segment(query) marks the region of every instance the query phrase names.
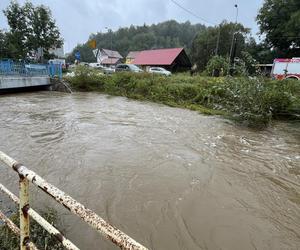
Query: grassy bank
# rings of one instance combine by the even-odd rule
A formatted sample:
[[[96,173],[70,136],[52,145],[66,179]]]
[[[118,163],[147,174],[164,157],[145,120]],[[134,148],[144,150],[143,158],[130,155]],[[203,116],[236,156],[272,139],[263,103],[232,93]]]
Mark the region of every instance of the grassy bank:
[[[57,250],[63,250],[64,248],[58,239],[51,235],[36,222],[32,219],[30,222],[30,233],[31,241],[36,245],[38,249]],[[12,250],[19,249],[19,236],[17,236],[5,225],[0,225],[0,250]],[[52,209],[48,209],[40,214],[51,224],[58,229],[58,216],[56,211]],[[10,218],[19,228],[19,217],[17,213],[15,213]]]
[[[283,81],[275,81],[258,78],[217,78],[196,76],[192,77],[182,74],[166,77],[156,75],[144,74],[120,73],[109,75],[102,75],[97,71],[83,67],[78,67],[75,72],[75,77],[68,77],[67,80],[75,90],[84,91],[98,91],[113,95],[124,96],[135,99],[142,100],[147,100],[166,104],[170,106],[187,108],[199,111],[205,114],[220,114],[235,120],[249,126],[261,127],[265,126],[273,119],[279,119],[297,117],[300,112],[300,82],[295,80]]]

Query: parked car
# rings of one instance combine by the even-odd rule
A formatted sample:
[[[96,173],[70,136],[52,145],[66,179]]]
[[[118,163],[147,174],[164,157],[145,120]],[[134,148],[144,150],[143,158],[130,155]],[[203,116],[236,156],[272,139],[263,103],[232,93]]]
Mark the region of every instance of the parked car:
[[[111,67],[104,67],[103,70],[104,73],[107,74],[111,74],[115,72],[115,69]]]
[[[143,72],[143,70],[142,70],[137,66],[133,64],[118,64],[115,69],[116,72],[128,71],[129,72],[137,72],[135,73]]]
[[[89,66],[93,68],[102,69],[102,70],[106,68],[105,67],[99,63],[89,63]]]
[[[170,76],[171,74],[171,72],[166,70],[167,69],[165,69],[161,67],[152,67],[149,69],[149,73],[162,74],[160,75]]]

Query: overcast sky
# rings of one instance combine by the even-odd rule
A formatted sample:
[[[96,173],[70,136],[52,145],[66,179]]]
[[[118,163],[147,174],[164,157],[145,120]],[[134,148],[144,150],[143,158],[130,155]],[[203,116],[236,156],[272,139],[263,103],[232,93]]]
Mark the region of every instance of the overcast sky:
[[[199,23],[208,24],[186,12],[177,6],[170,0],[33,0],[33,4],[43,4],[49,6],[60,30],[65,42],[65,52],[70,52],[76,44],[85,42],[91,33],[95,33],[99,31],[106,32],[105,27],[109,27],[115,30],[119,28],[131,25],[151,24],[167,20],[174,19],[180,22],[184,22],[188,20],[192,23]],[[218,23],[225,19],[231,21],[235,21],[235,10],[234,5],[238,3],[239,9],[239,14],[238,21],[247,27],[251,28],[254,35],[258,32],[258,28],[255,19],[258,10],[262,5],[265,0],[175,0],[180,4],[211,23]],[[0,28],[7,28],[6,20],[1,10],[0,17]],[[2,10],[8,6],[10,0],[0,0],[0,9]],[[20,4],[26,1],[19,0]]]

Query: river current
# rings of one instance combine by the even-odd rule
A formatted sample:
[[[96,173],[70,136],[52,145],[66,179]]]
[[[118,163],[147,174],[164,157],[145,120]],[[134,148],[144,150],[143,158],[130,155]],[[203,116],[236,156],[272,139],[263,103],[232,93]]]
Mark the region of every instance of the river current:
[[[34,92],[36,93],[13,94],[0,96],[0,149],[36,172],[50,182],[150,249],[162,250],[193,249],[226,249],[230,250],[251,249],[300,249],[300,122],[275,122],[267,129],[260,131],[238,126],[228,120],[215,116],[205,116],[189,110],[173,108],[158,104],[135,101],[120,97],[113,97],[96,93],[80,93],[68,94],[53,92]],[[35,188],[31,187],[31,205],[39,211],[54,206],[61,216],[66,235],[81,249],[118,249],[64,208],[54,202],[43,193]],[[13,171],[0,163],[0,182],[17,194],[18,178]],[[0,193],[0,209],[14,206]]]

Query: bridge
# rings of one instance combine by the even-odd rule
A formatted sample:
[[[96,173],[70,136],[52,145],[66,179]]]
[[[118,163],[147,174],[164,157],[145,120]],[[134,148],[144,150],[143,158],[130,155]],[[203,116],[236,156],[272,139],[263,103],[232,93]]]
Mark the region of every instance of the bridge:
[[[0,92],[17,91],[22,91],[28,89],[43,89],[48,88],[51,84],[50,78],[62,78],[62,65],[50,63],[51,64],[33,64],[21,62],[15,62],[11,60],[0,60]]]

